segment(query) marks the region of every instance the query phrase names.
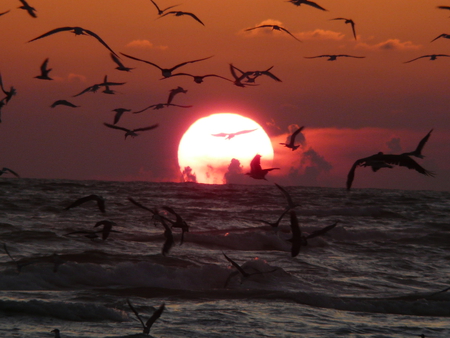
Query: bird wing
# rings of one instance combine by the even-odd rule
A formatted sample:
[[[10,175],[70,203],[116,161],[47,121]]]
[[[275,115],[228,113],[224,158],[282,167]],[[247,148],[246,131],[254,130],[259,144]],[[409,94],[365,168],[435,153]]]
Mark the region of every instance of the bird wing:
[[[256,129],[248,130],[244,130],[234,133],[234,135],[239,135],[249,133],[254,131],[258,129],[257,127]]]
[[[316,3],[311,1],[306,0],[302,2],[305,4],[321,10],[326,11],[327,11],[327,10]]]
[[[165,308],[165,303],[162,303],[158,309],[154,311],[154,312],[151,317],[150,317],[146,323],[146,327],[149,329],[150,329],[154,322],[160,317],[163,312]]]
[[[117,126],[116,125],[112,125],[107,123],[104,123],[104,125],[110,128],[121,130],[127,132],[131,131],[130,130],[126,128]]]
[[[8,95],[8,92],[6,92],[3,85],[1,73],[0,76],[0,86],[5,95]]]
[[[355,22],[354,24],[353,20],[348,21],[350,22],[352,29],[353,35],[356,41],[357,38],[355,28]]]
[[[61,27],[49,31],[49,32],[43,34],[33,39],[28,41],[29,42],[31,42],[40,39],[58,32],[66,31],[70,31],[74,29],[74,27]]]
[[[224,133],[219,133],[217,134],[210,134],[213,136],[220,137],[224,137],[230,134]]]
[[[407,61],[403,63],[408,63],[412,62],[421,58],[427,57],[431,57],[431,55],[424,55],[419,57],[418,57],[408,61]]]
[[[302,42],[302,41],[297,38],[290,32],[285,28],[284,27],[280,27],[280,29],[287,33],[297,40],[297,41]]]
[[[303,126],[298,129],[291,135],[290,142],[289,144],[292,146],[294,146],[296,136],[304,129],[304,126]]]
[[[7,171],[14,175],[15,176],[19,178],[20,178],[19,174],[12,170],[8,168],[4,167],[2,169],[3,172]]]
[[[138,131],[145,131],[157,128],[160,125],[158,124],[154,124],[154,125],[146,127],[134,129],[133,131],[137,132]]]
[[[67,210],[71,208],[76,207],[80,205],[89,201],[94,200],[98,202],[101,198],[99,196],[92,194],[78,199],[71,204],[65,208]]]
[[[165,228],[164,237],[165,235],[166,240],[163,245],[162,251],[162,255],[164,256],[169,253],[170,250],[174,243],[172,232],[169,227],[165,223],[163,219],[162,222]]]
[[[245,277],[247,277],[250,275],[246,272],[235,262],[224,253],[223,252],[224,257]]]
[[[293,201],[289,193],[281,186],[276,183],[274,183],[281,191],[285,197],[288,203],[288,209],[294,208],[296,205]]]
[[[314,231],[305,238],[308,239],[323,235],[327,232],[334,228],[339,222],[340,221],[336,221],[334,224],[327,226],[319,230]]]
[[[15,260],[10,254],[5,243],[3,244],[4,248],[4,249],[6,253],[14,263],[15,261]]]
[[[40,68],[40,69],[42,73],[43,74],[47,72],[47,67],[49,59],[50,58],[46,58],[42,64]]]
[[[64,105],[72,107],[79,107],[75,105],[68,101],[64,100],[58,100],[54,102],[51,106],[53,108],[58,105]]]
[[[416,152],[420,154],[421,154],[422,150],[424,146],[428,140],[433,129],[431,129],[427,134],[419,143],[415,151]]]
[[[1,13],[0,12],[0,16],[1,16],[8,13],[9,12],[11,11],[9,10]]]
[[[130,308],[135,314],[138,319],[141,323],[144,329],[146,328],[146,327],[143,321],[138,313],[132,305],[130,301],[129,300],[128,298],[127,301],[127,302]]]
[[[252,160],[250,164],[251,172],[257,171],[255,172],[260,172],[262,169],[260,162],[261,155],[256,155],[255,156]]]
[[[352,183],[354,179],[355,173],[356,168],[362,163],[363,163],[368,159],[366,158],[362,158],[364,159],[359,159],[355,161],[350,170],[347,176],[347,179],[346,184],[347,190],[350,190]]]
[[[83,31],[97,39],[100,43],[104,45],[110,52],[117,56],[118,56],[106,43],[102,38],[95,33],[89,30],[85,29],[83,29]]]
[[[214,56],[210,56],[205,58],[193,60],[191,61],[187,61],[179,64],[171,68],[170,71],[172,71],[184,65],[191,63],[193,63],[205,60],[210,58]]]
[[[434,173],[425,169],[421,166],[413,159],[407,155],[400,155],[386,154],[382,156],[385,163],[408,167],[407,168],[409,169],[413,169],[420,173],[425,175],[428,176],[434,177],[435,175]]]
[[[152,65],[155,67],[156,67],[161,70],[164,70],[161,67],[149,61],[148,61],[134,57],[123,53],[120,53],[126,57],[139,61]]]

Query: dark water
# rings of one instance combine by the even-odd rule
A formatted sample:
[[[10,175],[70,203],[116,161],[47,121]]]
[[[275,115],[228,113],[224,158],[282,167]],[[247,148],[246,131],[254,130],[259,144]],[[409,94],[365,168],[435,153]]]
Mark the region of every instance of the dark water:
[[[62,337],[134,337],[142,335],[142,326],[126,302],[128,298],[146,322],[160,304],[165,303],[165,311],[153,325],[150,334],[156,337],[416,337],[421,334],[431,337],[450,337],[450,293],[441,291],[449,287],[450,235],[450,192],[355,189],[350,194],[345,189],[298,187],[284,187],[299,205],[295,210],[304,235],[339,221],[338,225],[324,236],[311,239],[296,258],[291,257],[289,213],[284,217],[277,232],[259,220],[275,221],[287,204],[280,190],[271,183],[263,186],[168,183],[8,179],[0,179],[0,270],[0,337],[53,337],[52,329],[59,328]],[[162,224],[152,219],[152,214],[131,204],[130,197],[149,208],[170,206],[184,218],[191,228],[180,245],[181,229],[172,228],[175,244],[166,257],[160,253],[165,239]],[[69,232],[98,230],[93,226],[103,219],[118,224],[105,240]],[[91,194],[102,195],[106,201],[106,213],[101,213],[93,201],[65,211],[75,199]],[[256,273],[244,279],[226,259],[223,252],[250,273]],[[5,253],[4,244],[14,260]]]

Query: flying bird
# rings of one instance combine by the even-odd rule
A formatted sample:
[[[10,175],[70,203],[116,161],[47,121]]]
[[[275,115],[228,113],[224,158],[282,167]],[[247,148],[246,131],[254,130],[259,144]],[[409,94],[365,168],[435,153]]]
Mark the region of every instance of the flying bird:
[[[165,241],[162,248],[162,255],[165,256],[169,253],[174,243],[174,240],[172,232],[170,228],[166,222],[167,219],[163,218],[158,219],[160,220],[160,221],[163,225],[165,229],[164,233]]]
[[[443,38],[450,39],[450,34],[446,34],[445,33],[441,34],[432,40],[430,41],[432,42],[440,38]]]
[[[99,209],[102,213],[105,213],[105,201],[103,197],[95,194],[92,194],[78,199],[65,208],[65,210],[68,210],[90,201],[94,201],[96,202]]]
[[[166,78],[172,76],[172,72],[176,69],[187,64],[202,61],[211,58],[212,56],[200,59],[189,61],[184,62],[174,66],[175,67],[169,68],[162,68],[154,63],[141,59],[122,53],[121,54],[129,58],[146,63],[154,66],[161,70],[162,74],[163,77]]]
[[[288,192],[281,186],[276,183],[274,183],[278,189],[282,192],[285,197],[288,204],[285,210],[289,210],[288,211],[295,208],[300,205],[298,203],[294,203],[293,199],[292,198]]]
[[[174,96],[180,93],[187,93],[187,90],[183,89],[182,87],[178,86],[177,88],[173,89],[171,89],[168,97],[167,104],[171,104],[172,100],[173,100]]]
[[[225,140],[229,140],[235,137],[236,136],[249,133],[254,131],[258,129],[257,127],[256,129],[248,130],[244,130],[233,133],[225,133],[211,134],[212,136],[219,137],[225,137]]]
[[[89,30],[79,27],[61,27],[49,31],[49,32],[43,34],[27,42],[31,42],[45,37],[59,32],[67,31],[71,31],[76,35],[89,35],[95,38],[112,53],[117,56],[118,56],[106,43],[103,39],[102,39],[95,33]]]
[[[108,94],[112,94],[115,92],[111,90],[110,91],[109,86],[125,85],[125,82],[111,82],[107,80],[107,75],[105,75],[102,83],[95,84],[85,89],[79,93],[75,95],[72,97],[76,97],[81,95],[87,92],[91,92],[96,93],[101,87],[105,87],[105,89],[103,92]]]
[[[10,173],[17,177],[18,178],[20,178],[19,174],[12,170],[6,167],[3,167],[0,171],[0,176],[1,176],[6,173]]]
[[[153,0],[150,0],[156,8],[158,12],[158,15],[161,15],[166,11],[174,7],[175,7],[180,5],[173,5],[166,8],[162,10],[160,8]]]
[[[257,84],[242,83],[242,79],[243,81],[246,77],[244,72],[236,67],[232,64],[230,62],[230,71],[234,79],[233,83],[237,86],[239,87],[252,86],[256,86]],[[238,76],[236,71],[236,70],[240,72],[242,74]]]
[[[326,61],[333,61],[337,60],[338,57],[343,57],[360,58],[366,58],[363,56],[355,56],[344,54],[334,55],[330,55],[326,54],[328,55],[321,55],[309,57],[305,57],[305,58],[310,59],[315,58],[328,57],[328,60]]]
[[[143,333],[147,335],[150,333],[150,330],[155,321],[159,318],[163,312],[165,308],[165,303],[162,303],[158,309],[154,311],[152,315],[147,321],[145,325],[143,320],[137,311],[132,305],[128,298],[127,302],[130,308],[134,313],[138,319],[141,323],[143,328]]]
[[[405,62],[403,63],[409,63],[422,58],[426,58],[429,57],[431,61],[433,61],[437,59],[439,57],[450,57],[450,55],[444,54],[432,54],[428,55],[424,55],[413,59]]]
[[[193,13],[181,11],[171,11],[164,14],[163,14],[158,18],[164,17],[164,16],[172,14],[176,16],[181,16],[186,15],[191,17],[201,24],[204,25],[204,23],[195,15]]]
[[[281,221],[285,215],[289,210],[287,207],[281,214],[275,222],[272,222],[260,219],[256,219],[257,221],[262,222],[269,225],[273,228],[278,228]]]
[[[304,126],[302,126],[292,133],[292,135],[291,135],[288,143],[280,143],[280,145],[284,145],[285,147],[289,148],[293,151],[297,149],[301,145],[295,145],[295,139],[298,134],[304,129]]]
[[[436,175],[434,173],[425,169],[410,157],[408,155],[402,154],[397,155],[395,154],[384,154],[380,151],[379,153],[368,157],[356,160],[348,173],[346,185],[348,190],[350,190],[354,177],[356,168],[359,166],[365,167],[370,166],[374,172],[378,171],[379,169],[384,167],[389,168],[393,168],[393,165],[404,166],[409,169],[413,169],[422,174],[428,176],[434,177]]]
[[[297,6],[300,6],[302,4],[308,5],[321,10],[326,11],[328,11],[327,10],[319,5],[315,2],[310,1],[306,0],[289,0],[289,2]]]
[[[186,73],[174,73],[176,74],[171,74],[171,76],[188,76],[192,77],[195,83],[199,84],[203,82],[205,77],[215,77],[223,79],[229,81],[233,82],[233,81],[227,78],[223,77],[219,75],[213,74],[208,74],[200,76]]]
[[[177,227],[175,228],[180,228],[182,229],[182,233],[180,243],[180,245],[183,244],[184,238],[184,234],[185,232],[189,232],[189,226],[183,218],[170,207],[166,206],[164,206],[160,208],[170,213],[176,217],[176,221],[169,220],[171,219],[164,218],[165,220],[170,222],[172,228]]]
[[[111,52],[110,55],[112,59],[117,65],[117,67],[115,69],[122,71],[126,71],[128,72],[135,68],[126,67],[115,54]]]
[[[106,123],[103,124],[109,128],[121,130],[126,132],[125,135],[125,139],[129,136],[131,136],[133,138],[137,136],[139,135],[135,132],[151,130],[156,128],[160,125],[156,124],[146,127],[134,129],[131,130],[126,128],[113,125]]]
[[[321,229],[313,231],[312,233],[307,236],[304,237],[305,243],[306,244],[307,244],[307,240],[315,237],[322,236],[331,230],[336,227],[336,225],[340,222],[339,220],[337,221],[331,225],[325,227]]]
[[[193,106],[191,105],[181,105],[175,104],[169,103],[171,104],[165,103],[157,103],[159,104],[154,104],[147,107],[141,110],[133,112],[133,114],[136,114],[141,113],[151,108],[154,110],[157,110],[162,109],[169,106],[174,106],[184,108],[190,108]]]
[[[272,168],[262,169],[260,162],[261,156],[262,155],[257,154],[252,160],[250,164],[250,172],[245,174],[255,179],[261,179],[268,180],[264,177],[268,174],[267,173],[273,170],[279,169],[281,168]]]
[[[53,108],[59,105],[63,105],[75,108],[76,107],[80,107],[66,100],[58,100],[56,101],[49,107]]]
[[[22,4],[22,6],[17,7],[19,8],[27,11],[30,16],[34,18],[37,18],[37,16],[34,12],[37,10],[35,8],[30,6],[25,0],[19,0]]]
[[[346,24],[350,24],[352,28],[353,35],[356,41],[357,38],[355,28],[355,24],[353,20],[345,18],[334,18],[329,20],[344,20],[345,25]]]
[[[49,72],[53,69],[50,68],[49,70],[47,67],[49,59],[50,58],[46,58],[42,64],[40,68],[41,74],[37,76],[35,76],[35,78],[45,80],[54,80],[48,76]]]
[[[414,151],[406,153],[401,154],[403,155],[414,156],[420,158],[424,158],[424,156],[422,154],[422,150],[424,146],[428,140],[433,130],[432,128],[426,135],[427,136],[423,137]]]
[[[122,115],[126,112],[130,112],[131,110],[132,109],[121,108],[118,108],[111,110],[117,113],[116,114],[115,113],[114,120],[113,124],[116,124],[120,119]]]
[[[6,91],[6,89],[4,87],[1,74],[0,75],[0,86],[3,92],[6,96],[1,100],[3,101],[4,99],[4,104],[7,104],[11,99],[17,93],[15,88],[12,86],[11,86],[9,91]]]
[[[302,245],[305,245],[305,241],[301,234],[301,232],[297,217],[297,216],[294,210],[290,210],[290,224],[292,236],[288,241],[292,242],[291,251],[291,257],[295,257],[299,254]]]
[[[108,220],[105,220],[97,222],[93,227],[97,227],[103,225],[103,229],[96,231],[87,230],[83,231],[76,231],[65,234],[65,236],[67,236],[75,234],[85,234],[85,237],[93,239],[98,238],[98,233],[102,233],[102,240],[105,241],[109,236],[110,232],[120,233],[120,231],[112,230],[112,227],[117,225],[116,223]]]
[[[295,39],[300,42],[303,42],[297,38],[285,28],[281,26],[273,24],[263,24],[265,25],[260,25],[255,27],[249,28],[244,30],[247,31],[248,31],[260,28],[272,28],[272,30],[284,31],[285,32],[290,35]]]

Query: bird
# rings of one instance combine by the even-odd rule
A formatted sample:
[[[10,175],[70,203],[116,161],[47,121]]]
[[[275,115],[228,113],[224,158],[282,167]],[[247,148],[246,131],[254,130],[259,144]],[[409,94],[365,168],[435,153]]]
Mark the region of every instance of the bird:
[[[235,137],[236,136],[249,133],[257,130],[258,128],[250,130],[244,130],[233,133],[223,133],[211,134],[212,136],[219,137],[225,137],[225,140],[229,140]]]
[[[95,33],[89,30],[79,27],[75,26],[77,27],[62,27],[56,28],[45,33],[35,38],[28,41],[29,42],[31,42],[48,36],[59,32],[67,31],[71,31],[76,35],[89,35],[95,38],[112,53],[117,56],[118,56],[106,43],[103,39]]]
[[[49,59],[50,58],[46,58],[42,64],[40,68],[41,74],[37,76],[35,76],[35,78],[45,80],[54,80],[48,76],[49,72],[53,69],[50,68],[49,70],[47,67]]]
[[[141,317],[137,311],[132,305],[128,298],[127,302],[130,308],[134,313],[138,319],[141,323],[143,328],[143,333],[148,335],[152,326],[156,320],[160,317],[163,312],[165,308],[165,303],[163,302],[158,309],[154,311],[152,315],[147,321],[145,324]]]
[[[115,54],[111,52],[110,55],[112,59],[117,65],[117,67],[115,69],[122,71],[126,71],[128,72],[134,68],[127,67],[123,65],[123,64],[120,60]]]
[[[272,73],[269,71],[274,67],[272,66],[267,69],[263,71],[247,71],[245,72],[235,67],[234,68],[241,72],[241,81],[245,78],[247,83],[248,82],[253,83],[256,79],[257,78],[263,75],[269,76],[273,79],[278,82],[282,82],[282,80],[280,79]]]
[[[87,92],[91,92],[96,93],[101,87],[105,87],[104,93],[109,93],[107,94],[115,93],[109,89],[109,86],[111,86],[123,85],[127,82],[111,82],[107,80],[107,75],[105,75],[102,83],[95,84],[91,86],[88,87],[79,93],[75,95],[72,97],[76,97],[81,95]]]
[[[328,11],[327,10],[316,3],[311,1],[305,0],[290,0],[287,2],[289,2],[297,6],[300,6],[302,4],[308,5],[321,10],[326,11]]]
[[[160,214],[156,208],[152,209],[145,206],[130,197],[128,197],[128,200],[138,207],[142,208],[143,209],[152,213],[152,219],[157,221],[159,222],[163,222],[160,220],[166,220],[164,221],[170,222],[170,220],[164,216]]]
[[[22,4],[22,6],[17,7],[19,8],[27,11],[30,16],[34,18],[37,18],[37,15],[35,13],[36,9],[28,4],[25,0],[19,0]]]
[[[2,101],[4,100],[4,104],[6,105],[11,99],[17,93],[14,87],[12,86],[11,86],[9,91],[6,91],[6,89],[4,87],[1,74],[0,75],[0,86],[4,94],[6,95]]]
[[[161,15],[166,11],[174,7],[178,6],[180,5],[173,5],[166,8],[162,10],[159,7],[153,0],[150,0],[156,8],[158,12],[158,15]]]
[[[257,84],[242,83],[242,79],[243,81],[246,77],[244,72],[236,67],[232,64],[230,62],[230,71],[234,79],[233,83],[237,86],[239,87],[252,86],[256,86]],[[239,76],[237,75],[236,70],[240,72],[242,74]]]
[[[115,222],[107,220],[103,220],[98,222],[93,226],[96,227],[103,225],[103,226],[102,230],[100,230],[102,234],[102,240],[106,240],[111,232],[116,232],[118,231],[113,231],[112,228],[113,226],[117,226],[117,224]]]
[[[154,104],[147,107],[141,110],[133,112],[131,113],[136,114],[141,113],[151,108],[153,108],[153,110],[157,110],[162,109],[169,106],[174,106],[184,108],[190,108],[193,106],[191,105],[180,105],[169,103],[171,104],[165,103],[157,103],[159,104]]]
[[[285,197],[287,202],[287,207],[284,209],[288,211],[297,207],[300,204],[295,203],[289,193],[281,186],[276,183],[274,183],[277,188],[282,192]]]
[[[189,226],[183,218],[170,207],[166,206],[164,206],[160,208],[170,213],[176,217],[175,221],[165,218],[165,220],[170,222],[171,223],[171,227],[181,228],[182,229],[182,233],[180,242],[180,246],[183,243],[184,239],[184,234],[185,232],[189,232]]]
[[[291,257],[296,257],[299,253],[301,249],[301,246],[305,244],[305,242],[304,238],[302,238],[300,227],[298,221],[297,216],[294,210],[290,210],[290,224],[292,236],[288,241],[292,242],[291,251]]]
[[[120,53],[126,57],[139,61],[152,65],[157,68],[161,70],[162,74],[163,77],[166,78],[172,76],[172,72],[176,69],[187,64],[202,61],[210,58],[213,56],[210,56],[205,58],[189,61],[183,62],[174,66],[175,67],[169,68],[162,68],[154,63],[141,59],[122,53]]]
[[[353,35],[356,41],[357,38],[355,30],[355,24],[353,20],[352,19],[342,18],[338,17],[340,18],[334,18],[329,20],[344,20],[345,25],[346,24],[350,24],[352,28]]]
[[[389,168],[393,168],[393,165],[404,166],[409,169],[413,169],[422,174],[428,176],[434,177],[435,173],[432,172],[425,169],[421,166],[409,156],[404,154],[384,154],[380,152],[374,155],[356,160],[352,166],[348,174],[346,184],[347,190],[350,190],[354,177],[355,173],[355,169],[359,166],[365,167],[370,166],[374,172],[378,171],[381,168],[385,167]]]
[[[178,11],[171,11],[166,13],[165,13],[160,16],[159,18],[164,17],[164,16],[172,14],[176,16],[181,16],[186,15],[191,17],[201,24],[204,25],[204,23],[194,14],[190,12]]]
[[[425,144],[428,140],[433,130],[432,128],[421,140],[415,150],[411,152],[403,153],[402,155],[414,156],[420,158],[424,158],[424,156],[422,154],[422,150]]]
[[[229,81],[233,82],[233,81],[227,78],[223,77],[219,75],[213,74],[209,74],[198,76],[200,75],[194,75],[186,73],[174,73],[176,74],[171,74],[171,76],[188,76],[192,77],[195,83],[199,84],[203,82],[204,82],[204,78],[209,77],[216,77]]]
[[[53,108],[59,105],[63,105],[75,108],[76,107],[80,107],[66,100],[58,100],[56,101],[49,107]]]
[[[171,104],[172,100],[173,100],[174,96],[180,93],[187,93],[187,90],[183,89],[182,87],[178,86],[177,88],[173,89],[170,90],[167,102],[167,104]]]
[[[262,168],[260,164],[261,155],[257,154],[258,155],[255,155],[250,164],[250,172],[245,174],[255,179],[262,179],[267,180],[265,177],[269,171],[275,170],[277,169],[279,170],[281,168],[272,168],[262,169]]]
[[[321,229],[313,231],[312,233],[307,236],[304,237],[304,243],[307,244],[307,240],[316,237],[321,236],[325,234],[329,231],[336,227],[336,225],[340,222],[339,220],[337,221],[331,225],[325,227]]]
[[[146,127],[134,129],[131,130],[126,128],[113,125],[106,123],[103,124],[109,128],[121,130],[126,132],[125,135],[125,139],[129,136],[131,136],[133,138],[137,136],[139,135],[135,132],[151,130],[156,128],[160,125],[158,124],[156,124]]]
[[[439,57],[450,57],[450,55],[444,54],[432,54],[428,55],[424,55],[413,59],[405,62],[403,63],[409,63],[422,58],[426,58],[429,57],[431,61],[433,61],[437,59]]]
[[[450,34],[446,34],[445,33],[441,34],[432,40],[430,41],[432,42],[440,38],[443,38],[450,39]]]
[[[118,108],[111,110],[117,113],[116,114],[115,113],[114,120],[113,124],[116,124],[120,119],[122,115],[126,112],[130,112],[131,110],[132,109],[122,108]]]
[[[0,176],[1,176],[6,173],[10,173],[17,177],[18,178],[20,178],[19,174],[12,170],[6,167],[3,167],[0,171]]]
[[[247,31],[248,31],[260,28],[272,28],[272,30],[284,31],[285,32],[290,35],[295,39],[300,42],[303,42],[297,38],[285,28],[281,26],[273,24],[264,24],[258,26],[246,29],[244,30]]]
[[[257,221],[262,222],[269,225],[273,228],[278,228],[281,221],[285,215],[290,209],[286,208],[281,214],[275,222],[271,222],[260,219],[256,219]]]
[[[338,57],[343,57],[360,58],[366,58],[363,56],[354,56],[345,54],[333,55],[325,54],[327,55],[321,55],[309,57],[305,57],[305,58],[310,59],[315,58],[328,57],[328,60],[326,61],[333,61],[337,60]]]
[[[166,221],[170,221],[168,219],[164,218],[159,218],[160,222],[161,222],[165,229],[164,233],[165,241],[162,248],[162,255],[165,256],[169,253],[174,243],[174,240],[172,232]]]
[[[304,126],[302,126],[292,133],[292,135],[291,135],[288,143],[280,143],[280,145],[284,145],[285,147],[289,148],[293,151],[297,149],[301,145],[295,145],[295,139],[298,134],[304,129]]]
[[[105,199],[101,196],[94,194],[92,194],[78,199],[65,208],[65,210],[68,210],[90,201],[94,201],[96,202],[99,209],[102,213],[105,213]]]
[[[55,329],[50,332],[54,333],[54,338],[61,338],[60,334],[60,330],[56,328],[57,329]]]

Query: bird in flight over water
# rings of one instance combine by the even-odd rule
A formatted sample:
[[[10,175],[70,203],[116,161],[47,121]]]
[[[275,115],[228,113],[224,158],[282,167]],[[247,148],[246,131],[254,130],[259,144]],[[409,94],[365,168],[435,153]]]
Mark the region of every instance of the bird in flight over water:
[[[59,32],[67,31],[71,31],[76,35],[89,35],[95,38],[103,45],[112,53],[117,56],[118,56],[106,43],[103,39],[102,39],[95,33],[89,30],[79,27],[61,27],[49,31],[49,32],[43,34],[27,42],[31,42],[45,37]]]
[[[261,25],[254,27],[246,29],[244,30],[247,31],[248,31],[260,28],[272,28],[272,30],[284,31],[295,39],[300,42],[303,42],[297,38],[290,32],[285,28],[281,26],[273,24],[263,24],[265,25]]]
[[[260,179],[267,180],[265,177],[269,171],[275,170],[277,169],[279,170],[281,168],[272,168],[262,169],[260,162],[261,156],[262,155],[257,154],[252,160],[250,164],[250,168],[251,168],[250,172],[245,174],[255,179]]]
[[[374,172],[375,172],[382,168],[393,168],[393,165],[404,166],[409,169],[413,169],[422,174],[428,176],[434,177],[436,175],[434,173],[425,169],[421,166],[414,160],[406,154],[384,154],[380,151],[379,153],[368,157],[356,160],[348,173],[346,185],[348,190],[350,190],[352,183],[354,179],[355,171],[357,167],[365,167],[370,166]]]
[[[298,134],[304,129],[304,126],[303,126],[299,128],[294,132],[293,132],[288,143],[280,143],[280,145],[284,145],[285,147],[289,148],[293,151],[297,149],[299,146],[300,145],[295,145],[295,139]]]
[[[414,151],[406,153],[401,154],[403,155],[414,156],[420,158],[424,158],[424,156],[422,154],[422,150],[424,146],[428,140],[433,130],[432,128],[425,136],[426,137],[423,137]]]
[[[432,61],[436,60],[439,57],[450,57],[450,55],[444,54],[431,54],[429,55],[424,55],[413,59],[405,62],[403,63],[409,63],[422,58],[426,58],[428,57]]]
[[[163,312],[165,308],[165,303],[162,303],[158,309],[154,311],[154,312],[150,318],[149,318],[145,324],[141,317],[135,308],[132,305],[128,298],[127,302],[130,308],[134,313],[138,319],[141,323],[143,328],[143,333],[147,335],[150,333],[150,330],[155,321],[160,317]]]
[[[47,57],[42,64],[40,68],[41,74],[37,76],[34,77],[38,79],[49,80],[54,80],[48,76],[49,72],[53,69],[50,68],[49,70],[47,67],[49,59]]]
[[[6,173],[10,173],[17,177],[18,178],[20,178],[19,174],[18,174],[14,171],[6,167],[3,167],[0,171],[0,176],[1,176]]]
[[[172,14],[176,16],[181,16],[186,15],[191,17],[201,24],[204,25],[204,23],[195,15],[193,13],[180,11],[171,11],[161,15],[159,18],[164,17],[164,16]]]
[[[144,131],[145,131],[154,129],[158,127],[158,124],[155,124],[147,127],[139,128],[131,130],[126,128],[113,125],[106,123],[103,124],[109,128],[121,130],[126,132],[125,135],[125,139],[129,136],[131,136],[133,138],[139,135],[135,132]]]
[[[329,20],[344,20],[345,25],[346,24],[350,24],[352,28],[353,35],[355,40],[357,39],[355,28],[355,24],[353,20],[345,18],[334,18]]]
[[[252,132],[258,129],[257,127],[256,129],[248,130],[244,130],[233,133],[225,133],[211,134],[212,136],[219,137],[225,137],[225,140],[229,140],[235,137],[235,136],[244,134]]]
[[[105,201],[103,197],[95,194],[92,194],[78,199],[65,208],[65,210],[68,210],[90,201],[94,201],[96,202],[99,209],[102,213],[105,213]]]

